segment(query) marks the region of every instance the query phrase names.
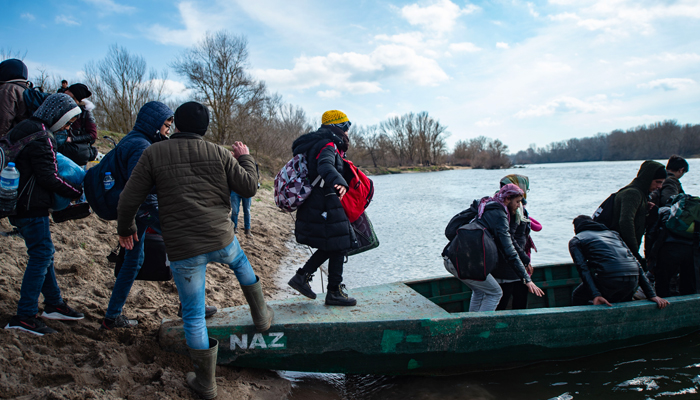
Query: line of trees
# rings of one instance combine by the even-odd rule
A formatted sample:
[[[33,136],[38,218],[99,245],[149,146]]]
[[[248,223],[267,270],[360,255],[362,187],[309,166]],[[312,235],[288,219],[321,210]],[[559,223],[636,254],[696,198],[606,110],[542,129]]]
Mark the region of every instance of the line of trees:
[[[511,161],[508,155],[508,146],[503,143],[498,139],[493,139],[482,136],[467,140],[461,140],[457,142],[449,161],[454,165],[467,166],[474,168],[496,169],[503,168],[507,168],[511,166]]]
[[[688,158],[700,155],[700,125],[679,125],[676,120],[667,120],[648,125],[644,125],[629,129],[627,131],[615,130],[607,134],[601,132],[595,136],[552,143],[543,148],[538,148],[534,145],[513,155],[513,162],[517,164],[593,161],[608,161],[650,159],[664,159],[674,154]]]

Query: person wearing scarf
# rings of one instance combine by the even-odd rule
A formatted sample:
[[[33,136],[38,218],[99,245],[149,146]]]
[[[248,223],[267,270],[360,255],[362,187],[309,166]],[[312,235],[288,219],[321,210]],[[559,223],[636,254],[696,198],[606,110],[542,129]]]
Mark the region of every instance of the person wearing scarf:
[[[543,293],[532,281],[514,247],[509,224],[512,215],[516,213],[522,201],[524,193],[522,189],[513,183],[504,185],[493,197],[483,198],[479,203],[477,221],[489,230],[494,238],[496,244],[505,259],[506,263],[513,269],[531,293],[541,297]],[[470,311],[495,311],[502,296],[503,292],[500,286],[490,273],[484,281],[478,281],[466,279],[462,281],[471,288],[473,293],[470,304]]]

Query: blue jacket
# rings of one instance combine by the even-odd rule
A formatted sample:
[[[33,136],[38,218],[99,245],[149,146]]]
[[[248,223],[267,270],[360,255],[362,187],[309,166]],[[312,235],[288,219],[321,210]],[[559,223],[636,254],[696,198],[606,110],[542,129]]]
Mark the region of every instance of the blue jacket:
[[[128,181],[134,168],[138,162],[144,150],[154,143],[168,139],[160,134],[160,129],[166,120],[173,116],[173,111],[167,106],[161,102],[153,101],[145,104],[139,111],[133,130],[120,141],[115,149],[117,162],[120,174]],[[157,197],[154,189],[144,202],[143,206],[157,207]]]

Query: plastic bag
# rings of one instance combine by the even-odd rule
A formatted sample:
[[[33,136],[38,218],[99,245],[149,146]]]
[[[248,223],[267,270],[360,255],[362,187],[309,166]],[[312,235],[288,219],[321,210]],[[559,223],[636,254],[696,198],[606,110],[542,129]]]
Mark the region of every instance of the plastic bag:
[[[85,177],[86,171],[81,167],[67,157],[60,153],[56,153],[56,157],[58,165],[58,172],[61,177],[73,186],[81,186]],[[68,207],[72,199],[68,199],[60,196],[54,193],[53,210],[56,211],[62,210]]]

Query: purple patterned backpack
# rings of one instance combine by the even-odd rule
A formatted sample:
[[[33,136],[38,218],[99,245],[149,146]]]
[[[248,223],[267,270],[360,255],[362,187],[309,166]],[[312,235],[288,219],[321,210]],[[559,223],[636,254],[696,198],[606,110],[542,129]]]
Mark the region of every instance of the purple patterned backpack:
[[[291,212],[295,211],[309,196],[313,187],[317,184],[320,179],[320,175],[311,183],[308,178],[308,168],[306,158],[304,154],[297,154],[288,162],[285,165],[276,176],[274,182],[274,199],[277,206],[284,211]]]

